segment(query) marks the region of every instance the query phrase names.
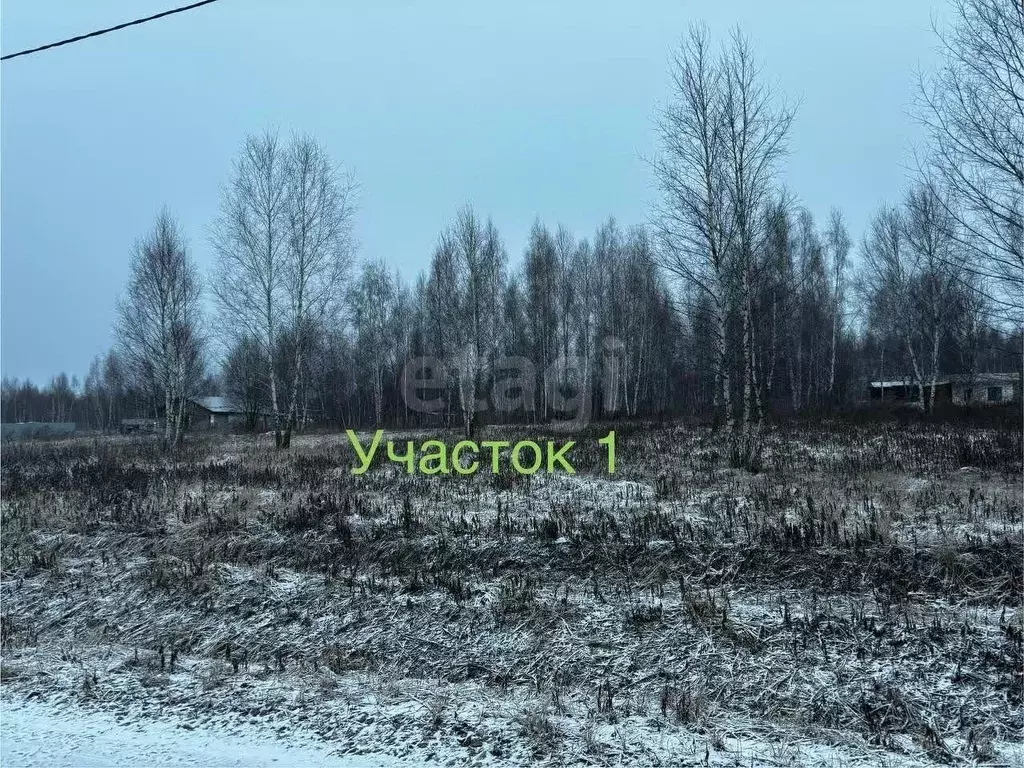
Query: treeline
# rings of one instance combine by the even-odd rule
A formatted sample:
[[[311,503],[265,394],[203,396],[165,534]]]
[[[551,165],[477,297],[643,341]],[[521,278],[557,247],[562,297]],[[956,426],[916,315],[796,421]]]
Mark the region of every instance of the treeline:
[[[94,363],[82,387],[67,386],[66,376],[44,390],[4,380],[4,420],[66,416],[108,429],[126,414],[161,417],[169,444],[180,435],[188,397],[221,392],[245,408],[251,427],[269,419],[280,446],[309,424],[340,426],[458,425],[470,434],[480,423],[713,414],[739,464],[756,457],[761,423],[777,415],[826,411],[864,398],[868,380],[910,377],[926,386],[947,374],[1021,370],[1023,131],[1014,94],[1023,92],[1024,11],[1016,4],[984,0],[956,0],[957,22],[945,38],[947,64],[920,87],[920,112],[933,131],[920,170],[900,202],[882,207],[856,242],[837,209],[819,223],[777,181],[796,111],[768,86],[745,39],[738,32],[716,50],[703,29],[692,29],[672,58],[672,93],[658,116],[659,153],[650,161],[659,195],[647,222],[626,227],[609,218],[588,235],[536,220],[515,264],[495,223],[466,205],[440,235],[425,268],[410,285],[383,260],[356,260],[351,238],[356,184],[311,136],[283,141],[273,132],[247,138],[225,186],[211,238],[217,261],[204,283],[184,247],[184,236],[166,211],[133,251],[130,281],[119,305],[116,348]],[[214,311],[203,317],[204,290]]]
[[[464,425],[467,414],[485,420],[518,421],[565,417],[545,407],[543,372],[550,369],[565,392],[588,387],[592,418],[702,414],[714,407],[718,390],[714,312],[708,301],[685,296],[676,302],[656,261],[647,229],[624,229],[610,218],[589,238],[575,238],[565,227],[534,226],[520,268],[511,268],[497,229],[466,207],[440,239],[429,268],[410,286],[381,261],[365,261],[348,280],[343,312],[318,327],[307,350],[293,418],[295,425]],[[833,244],[843,242],[841,218],[836,213],[822,233],[807,211],[776,211],[777,262],[755,302],[755,367],[763,407],[773,415],[814,412],[863,399],[867,381],[912,375],[910,351],[929,366],[921,375],[1016,370],[1020,364],[1021,334],[995,328],[956,283],[944,299],[938,363],[934,365],[925,304],[914,303],[887,314],[872,305],[868,266],[847,276],[848,296],[836,301]],[[117,348],[94,360],[83,382],[62,373],[45,386],[5,379],[1,389],[3,421],[77,421],[82,427],[115,429],[123,417],[162,415],[165,394],[153,380],[143,387]],[[263,350],[247,335],[229,347],[223,364],[188,388],[190,394],[225,394],[254,415],[271,408]],[[491,394],[503,375],[502,362],[514,356],[534,362],[534,407],[520,412],[463,411],[470,393],[459,391],[458,368],[478,356],[473,399]],[[403,394],[403,374],[420,374],[416,359],[424,357],[448,361],[453,369],[442,407],[429,415],[411,409]],[[294,354],[289,334],[282,333],[273,353],[279,391],[291,391]],[[727,328],[733,402],[743,395],[739,338],[741,320],[733,315]],[[611,357],[617,359],[614,387],[602,392]],[[877,312],[865,326],[854,325],[859,312]],[[560,359],[573,359],[577,367],[558,368]]]
[[[52,377],[49,382],[40,385],[31,381],[5,377],[0,384],[0,417],[4,423],[32,422],[74,422],[81,429],[117,431],[123,418],[157,418],[160,413],[160,393],[142,388],[127,376],[124,365],[117,351],[113,350],[94,359],[84,380],[63,372]],[[215,376],[207,376],[196,391],[213,392],[221,385]]]

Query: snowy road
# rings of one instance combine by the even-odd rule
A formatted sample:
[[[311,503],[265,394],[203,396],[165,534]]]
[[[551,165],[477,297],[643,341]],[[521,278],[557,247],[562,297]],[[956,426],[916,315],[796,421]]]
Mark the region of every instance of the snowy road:
[[[196,727],[190,730],[168,722],[120,722],[110,715],[85,711],[75,706],[57,708],[52,705],[37,703],[12,703],[4,700],[0,713],[0,767],[5,768],[135,768],[140,765],[155,768],[282,768],[313,766],[337,768],[385,768],[396,765],[407,765],[387,756],[337,756],[323,746],[311,741],[286,742],[271,738],[254,727],[235,727],[231,729]]]

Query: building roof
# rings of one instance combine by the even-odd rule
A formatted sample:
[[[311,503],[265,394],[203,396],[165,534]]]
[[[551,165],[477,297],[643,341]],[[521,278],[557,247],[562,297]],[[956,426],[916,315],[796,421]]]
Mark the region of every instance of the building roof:
[[[228,398],[219,396],[204,396],[191,398],[190,401],[200,407],[212,413],[229,414],[241,414],[245,411]]]
[[[936,381],[937,386],[949,383],[960,384],[969,384],[983,386],[987,384],[1012,383],[1020,381],[1020,375],[1016,373],[978,373],[976,374],[956,374],[938,377]],[[904,379],[884,381],[871,381],[869,386],[873,388],[890,388],[906,386],[915,386],[919,383],[914,377],[908,376]],[[926,378],[923,384],[930,387],[931,380]]]
[[[1003,383],[1013,383],[1020,380],[1019,374],[1015,373],[978,373],[976,374],[957,374],[946,377],[943,381],[948,381],[959,384],[975,384],[979,385]]]

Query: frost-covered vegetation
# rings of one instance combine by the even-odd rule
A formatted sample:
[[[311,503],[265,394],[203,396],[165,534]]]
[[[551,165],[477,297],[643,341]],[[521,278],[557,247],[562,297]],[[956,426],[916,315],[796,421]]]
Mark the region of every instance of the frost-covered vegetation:
[[[572,460],[579,474],[423,477],[383,460],[356,478],[351,447],[343,435],[300,435],[286,452],[246,437],[193,438],[172,459],[149,442],[113,437],[4,446],[1,678],[6,699],[39,698],[150,719],[259,724],[282,734],[313,734],[338,753],[382,752],[455,764],[845,765],[962,763],[1011,764],[1023,757],[1015,742],[1023,725],[1021,432],[959,425],[836,423],[778,426],[768,436],[759,473],[731,469],[716,437],[702,427],[617,423],[618,471],[609,477],[598,441],[608,424],[581,438]],[[484,433],[536,440],[536,431],[491,428]]]

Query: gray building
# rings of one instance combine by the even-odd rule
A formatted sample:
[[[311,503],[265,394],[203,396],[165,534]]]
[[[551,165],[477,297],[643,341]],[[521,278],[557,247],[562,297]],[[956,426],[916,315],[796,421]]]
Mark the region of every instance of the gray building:
[[[980,373],[976,374],[957,374],[940,377],[936,382],[935,397],[936,403],[950,402],[960,405],[994,405],[1019,399],[1021,395],[1021,379],[1018,373]],[[869,399],[878,402],[919,402],[919,383],[910,376],[901,379],[869,382]],[[926,401],[931,395],[931,381],[922,382]]]
[[[1019,399],[1021,394],[1021,381],[1018,373],[986,373],[970,375],[953,375],[946,378],[945,382],[949,387],[949,395],[952,402],[965,405],[972,404],[994,404]]]
[[[204,396],[189,399],[189,423],[192,429],[223,430],[242,429],[246,427],[247,417],[253,417],[252,413],[247,413],[244,408],[229,398],[218,396]],[[255,423],[257,428],[266,428],[267,414],[262,411],[255,415]]]
[[[244,425],[245,419],[245,414],[243,409],[228,398],[217,396],[205,396],[190,398],[190,426],[195,429],[225,429]]]

